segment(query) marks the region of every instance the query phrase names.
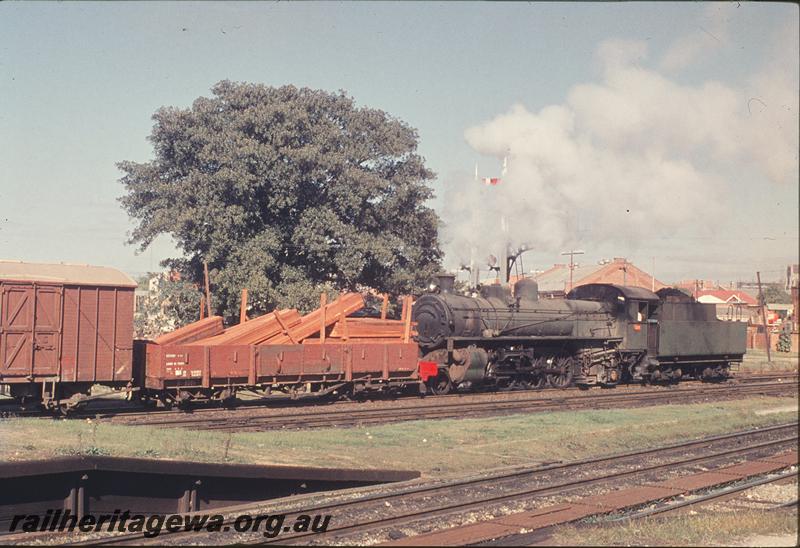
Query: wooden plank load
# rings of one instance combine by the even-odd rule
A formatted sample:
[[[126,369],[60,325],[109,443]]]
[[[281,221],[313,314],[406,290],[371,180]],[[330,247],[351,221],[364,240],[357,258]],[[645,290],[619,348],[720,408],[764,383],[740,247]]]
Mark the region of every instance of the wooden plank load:
[[[337,300],[325,305],[314,311],[302,317],[301,322],[287,330],[287,333],[276,336],[259,344],[294,344],[299,343],[315,334],[319,334],[321,330],[333,325],[341,317],[345,317],[363,308],[365,304],[362,295],[355,293],[344,293]]]
[[[373,318],[347,318],[346,323],[347,336],[352,339],[365,338],[380,338],[399,339],[403,337],[404,327],[404,322],[401,320],[384,320]],[[344,329],[338,322],[329,334],[329,338],[342,338]]]
[[[331,329],[327,331],[324,337],[303,339],[303,344],[319,344],[324,342],[335,343],[408,343],[412,337],[416,334],[413,328],[415,324],[411,320],[411,308],[413,304],[412,297],[407,296],[403,298],[402,320],[392,320],[372,318],[354,318],[337,316],[337,320]],[[385,305],[381,315],[385,317]]]
[[[279,310],[259,317],[226,329],[223,333],[213,337],[195,341],[190,344],[207,346],[226,345],[252,345],[261,344],[268,339],[283,334],[286,329],[296,326],[300,323],[301,318],[297,310],[293,309]]]
[[[353,318],[347,317],[365,306],[363,296],[357,293],[343,293],[338,299],[328,304],[326,294],[321,295],[320,308],[301,317],[296,309],[278,310],[224,329],[221,316],[214,316],[200,320],[156,339],[156,343],[162,345],[215,346],[226,345],[274,345],[360,342],[379,343],[407,343],[414,334],[411,318],[412,298],[408,297],[403,298],[402,320],[368,318]]]
[[[154,340],[155,343],[161,345],[174,345],[187,344],[198,340],[207,338],[218,335],[224,332],[223,319],[221,316],[211,316],[189,324],[173,331],[160,336]]]

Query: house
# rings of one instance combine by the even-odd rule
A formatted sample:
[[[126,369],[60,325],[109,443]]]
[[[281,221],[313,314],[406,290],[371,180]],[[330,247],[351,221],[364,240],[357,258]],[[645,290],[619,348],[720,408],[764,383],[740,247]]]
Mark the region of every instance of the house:
[[[640,287],[655,291],[667,286],[646,272],[623,258],[615,258],[611,260],[603,260],[595,264],[573,264],[571,269],[569,264],[557,264],[533,277],[538,282],[540,298],[560,298],[564,296],[574,287],[591,283],[605,283],[625,286]]]
[[[750,306],[758,306],[758,300],[743,290],[719,289],[701,289],[693,292],[694,297],[700,302],[704,303],[723,304],[745,305]]]
[[[719,319],[728,320],[748,321],[750,323],[760,323],[760,309],[758,300],[753,295],[740,289],[727,289],[718,288],[714,289],[701,289],[693,291],[693,295],[699,303],[716,304],[716,314]]]

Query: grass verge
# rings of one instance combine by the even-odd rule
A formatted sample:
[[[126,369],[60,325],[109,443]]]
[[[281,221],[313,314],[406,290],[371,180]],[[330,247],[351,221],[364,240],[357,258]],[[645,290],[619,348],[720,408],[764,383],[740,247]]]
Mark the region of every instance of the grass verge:
[[[771,362],[767,362],[767,356],[766,351],[755,349],[748,349],[743,361],[739,369],[742,372],[767,372],[790,371],[797,371],[800,360],[797,353],[783,353],[775,351],[771,351]]]
[[[688,405],[670,405],[636,409],[550,412],[478,419],[419,421],[362,428],[250,433],[227,433],[142,426],[132,427],[87,421],[22,418],[0,420],[0,457],[4,460],[23,460],[73,454],[91,454],[192,460],[197,461],[319,466],[416,469],[430,475],[476,473],[490,468],[549,460],[568,460],[644,447],[789,421],[796,419],[797,398],[760,398]]]

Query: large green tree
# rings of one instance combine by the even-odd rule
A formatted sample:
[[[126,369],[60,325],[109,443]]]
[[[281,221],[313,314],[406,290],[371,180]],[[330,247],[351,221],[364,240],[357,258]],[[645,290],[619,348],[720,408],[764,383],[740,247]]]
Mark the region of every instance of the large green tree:
[[[149,138],[154,148],[154,160],[144,163],[126,161],[118,163],[126,193],[120,201],[136,223],[130,241],[145,249],[158,235],[170,234],[184,255],[164,262],[198,283],[202,278],[202,261],[209,265],[214,307],[228,318],[237,315],[240,288],[248,287],[252,307],[258,312],[284,307],[315,308],[322,289],[351,290],[370,288],[396,294],[422,287],[439,265],[441,257],[437,236],[438,215],[425,204],[433,196],[429,183],[434,176],[417,152],[418,133],[405,123],[380,110],[358,106],[345,93],[221,81],[212,88],[212,97],[200,97],[187,109],[163,107],[154,114],[155,125]]]

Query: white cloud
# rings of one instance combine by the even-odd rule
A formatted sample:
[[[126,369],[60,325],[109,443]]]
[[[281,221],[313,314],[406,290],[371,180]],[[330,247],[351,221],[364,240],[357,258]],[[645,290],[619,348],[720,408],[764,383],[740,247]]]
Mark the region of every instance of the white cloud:
[[[577,239],[577,223],[584,231],[580,241],[599,245],[667,236],[680,227],[693,227],[698,232],[708,231],[709,219],[722,212],[733,189],[724,175],[739,168],[752,170],[758,178],[780,184],[797,184],[798,172],[798,79],[796,69],[786,70],[786,60],[798,58],[782,39],[776,42],[774,59],[750,79],[746,89],[711,80],[695,85],[681,84],[648,67],[646,43],[612,40],[598,46],[597,58],[602,74],[599,82],[579,84],[570,89],[563,104],[547,106],[535,112],[522,105],[513,105],[508,112],[467,130],[464,138],[479,153],[500,158],[509,154],[508,173],[499,187],[486,188],[471,180],[445,182],[445,238],[452,260],[468,260],[472,248],[480,258],[496,251],[501,239],[500,217],[509,219],[511,244],[531,243],[540,251],[553,253]],[[789,39],[797,37],[796,27],[785,33]]]

